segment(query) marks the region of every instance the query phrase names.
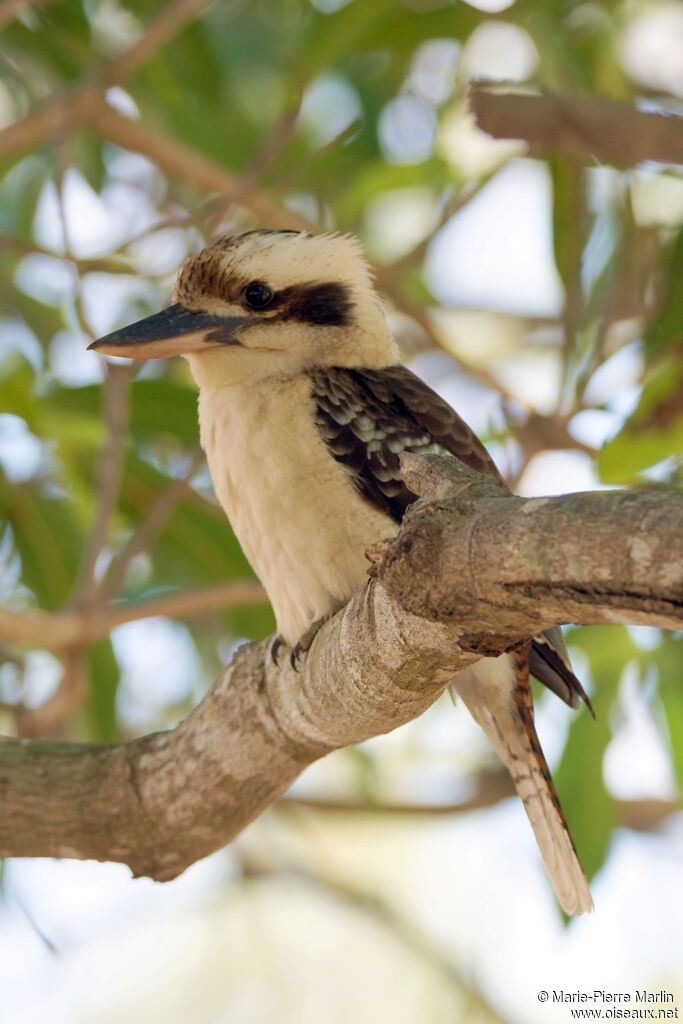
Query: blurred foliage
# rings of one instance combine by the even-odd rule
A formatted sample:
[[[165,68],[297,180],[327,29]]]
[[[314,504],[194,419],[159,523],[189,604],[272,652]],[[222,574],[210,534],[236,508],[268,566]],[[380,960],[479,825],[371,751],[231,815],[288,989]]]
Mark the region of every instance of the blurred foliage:
[[[497,403],[485,428],[516,481],[540,451],[575,448],[605,485],[680,486],[683,437],[683,185],[675,167],[614,172],[605,166],[580,167],[558,153],[544,161],[552,195],[553,250],[565,304],[549,319],[500,309],[492,337],[488,310],[469,310],[489,332],[484,356],[447,327],[437,330],[430,314],[448,305],[425,269],[431,242],[521,150],[486,139],[469,121],[464,100],[471,76],[499,77],[541,90],[599,94],[674,110],[678,101],[658,84],[639,79],[624,59],[619,43],[651,6],[646,3],[518,0],[497,15],[460,1],[218,0],[108,94],[117,110],[229,170],[239,183],[230,203],[200,194],[191,177],[178,181],[81,125],[26,152],[0,152],[0,423],[3,600],[14,607],[56,610],[77,603],[80,574],[100,499],[98,469],[106,440],[101,361],[83,353],[88,340],[165,304],[178,262],[206,236],[253,225],[248,196],[263,192],[274,202],[317,223],[357,232],[383,267],[381,281],[407,354],[440,344],[458,361],[457,372]],[[147,366],[130,385],[130,414],[122,439],[122,479],[107,540],[97,562],[98,581],[169,488],[177,494],[163,524],[127,567],[114,598],[126,603],[173,590],[247,578],[251,572],[200,470],[178,485],[197,447],[196,394],[184,367],[177,362]],[[680,786],[683,775],[682,651],[680,638],[662,637],[645,652],[622,630],[573,630],[571,640],[590,665],[598,723],[580,714],[570,728],[557,780],[585,862],[592,875],[603,863],[617,819],[615,800],[602,780],[601,764],[611,737],[622,669],[636,663],[643,678],[656,669],[658,723]],[[78,88],[139,39],[163,7],[155,2],[59,0],[25,7],[0,36],[0,121],[20,120],[46,98]],[[74,735],[110,743],[134,728],[122,715],[118,694],[124,672],[114,644],[100,640],[83,653],[90,681],[85,704],[64,727]],[[273,618],[265,607],[245,607],[187,620],[187,630],[208,682],[234,642],[270,632]],[[504,367],[516,359],[551,359],[557,381],[555,407],[536,409],[526,387],[508,381]],[[371,747],[355,760],[357,795],[380,794],[378,757]],[[585,442],[577,424],[587,412],[609,423],[609,439]],[[5,701],[23,699],[14,664],[0,683]],[[391,227],[397,206],[408,213],[405,230]],[[539,410],[561,428],[547,434]]]

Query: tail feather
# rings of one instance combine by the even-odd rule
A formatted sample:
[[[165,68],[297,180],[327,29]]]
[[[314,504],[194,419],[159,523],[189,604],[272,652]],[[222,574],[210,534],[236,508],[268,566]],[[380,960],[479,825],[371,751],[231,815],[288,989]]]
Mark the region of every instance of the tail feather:
[[[457,676],[451,690],[461,697],[476,721],[480,725],[511,774],[535,835],[549,877],[562,908],[570,915],[592,911],[593,904],[587,880],[580,863],[544,756],[535,730],[528,676],[528,653],[524,652],[521,660],[510,653],[494,659],[484,658]]]
[[[579,702],[584,701],[594,719],[595,715],[591,702],[580,681],[574,674],[562,633],[559,627],[554,627],[535,637],[531,644],[528,663],[531,674],[572,708],[578,707]]]

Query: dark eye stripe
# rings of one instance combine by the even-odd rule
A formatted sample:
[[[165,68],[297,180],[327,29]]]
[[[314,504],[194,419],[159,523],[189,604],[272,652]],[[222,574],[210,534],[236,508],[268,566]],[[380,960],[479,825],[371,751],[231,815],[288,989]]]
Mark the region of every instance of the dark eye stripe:
[[[278,304],[282,304],[282,319],[293,319],[315,324],[333,326],[344,326],[350,322],[353,305],[348,287],[338,282],[325,282],[308,286],[302,285],[283,290],[278,296]]]
[[[240,303],[256,311],[267,310],[273,319],[292,320],[324,326],[346,326],[352,321],[354,305],[349,287],[343,283],[332,281],[293,285],[275,292],[263,281],[240,280],[233,267],[224,267],[218,251],[206,250],[187,262],[183,268],[176,287],[177,301],[182,302],[199,299],[203,294],[231,303]]]

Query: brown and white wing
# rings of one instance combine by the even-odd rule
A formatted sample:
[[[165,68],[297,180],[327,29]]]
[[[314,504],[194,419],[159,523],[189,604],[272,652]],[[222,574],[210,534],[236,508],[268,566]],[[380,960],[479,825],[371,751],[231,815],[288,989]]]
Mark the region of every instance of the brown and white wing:
[[[325,368],[311,371],[312,391],[316,406],[317,424],[334,457],[351,471],[357,487],[364,496],[397,521],[401,521],[406,509],[417,498],[403,483],[399,462],[400,452],[430,453],[449,452],[474,469],[500,477],[494,462],[475,434],[450,406],[409,370],[400,365],[379,370],[369,369]]]
[[[360,492],[376,506],[399,522],[416,496],[405,486],[400,473],[399,456],[402,451],[429,453],[448,452],[475,470],[502,479],[493,460],[474,432],[443,399],[407,368],[399,365],[380,369],[321,368],[310,372],[318,426],[334,457],[349,468]],[[534,639],[530,656],[530,670],[537,679],[569,705],[575,708],[581,699],[592,709],[583,687],[573,672],[560,629],[551,629]]]
[[[473,469],[503,481],[496,465],[485,447],[474,432],[446,401],[433,391],[426,383],[405,367],[399,365],[377,370],[370,369],[363,371],[368,387],[379,401],[388,404],[400,411],[427,432],[434,442]]]

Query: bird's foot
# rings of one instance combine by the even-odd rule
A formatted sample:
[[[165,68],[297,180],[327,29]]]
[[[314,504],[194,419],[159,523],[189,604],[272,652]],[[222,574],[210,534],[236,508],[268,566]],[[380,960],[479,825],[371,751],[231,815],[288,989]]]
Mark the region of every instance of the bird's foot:
[[[322,626],[331,618],[334,613],[331,613],[315,621],[302,636],[292,649],[290,655],[290,663],[293,669],[298,672],[300,668],[301,661],[308,652],[312,644],[315,637]]]
[[[274,664],[279,668],[279,661],[281,649],[287,644],[281,635],[277,634],[273,640],[270,649],[270,656]]]

